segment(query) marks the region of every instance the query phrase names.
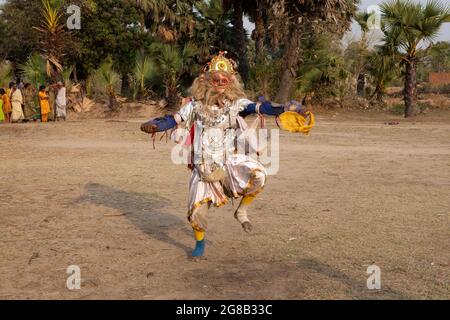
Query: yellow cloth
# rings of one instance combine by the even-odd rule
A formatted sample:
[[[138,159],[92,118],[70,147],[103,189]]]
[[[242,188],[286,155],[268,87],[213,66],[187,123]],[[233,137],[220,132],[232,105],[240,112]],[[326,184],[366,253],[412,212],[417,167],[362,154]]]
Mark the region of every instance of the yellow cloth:
[[[39,97],[39,101],[41,109],[41,114],[49,114],[50,112],[50,108],[48,95],[44,92],[40,91],[38,95]]]
[[[194,229],[195,240],[196,239],[198,241],[202,241],[204,239],[205,233],[204,231],[198,231]]]
[[[296,112],[289,111],[282,113],[279,117],[281,125],[281,128],[290,132],[300,132],[308,135],[311,129],[314,127],[315,123],[314,115],[310,112],[306,112],[306,114],[309,118],[309,122],[307,124],[305,118]]]
[[[256,196],[252,195],[247,195],[242,198],[241,204],[246,205],[250,205],[255,200]]]
[[[3,107],[3,99],[0,99],[0,122],[4,121],[5,117],[4,118]]]
[[[12,108],[9,96],[8,94],[4,94],[2,97],[3,103],[3,111],[5,114],[10,113],[12,112]]]

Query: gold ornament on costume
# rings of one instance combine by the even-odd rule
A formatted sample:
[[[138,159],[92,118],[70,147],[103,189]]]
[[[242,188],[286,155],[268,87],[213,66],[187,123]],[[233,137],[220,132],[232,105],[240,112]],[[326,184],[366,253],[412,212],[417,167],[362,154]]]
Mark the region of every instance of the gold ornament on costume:
[[[227,53],[227,51],[220,51],[218,55],[213,57],[211,61],[207,64],[204,70],[206,72],[214,73],[215,72],[222,72],[230,74],[236,74],[237,72],[235,71],[236,67],[236,63],[231,59],[224,57]]]

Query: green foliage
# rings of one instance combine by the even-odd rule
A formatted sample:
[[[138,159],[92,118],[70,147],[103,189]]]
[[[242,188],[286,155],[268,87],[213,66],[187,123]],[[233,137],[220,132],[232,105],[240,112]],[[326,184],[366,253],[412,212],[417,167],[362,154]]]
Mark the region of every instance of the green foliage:
[[[134,68],[132,73],[133,81],[133,100],[137,98],[141,98],[146,95],[146,84],[150,82],[155,79],[156,73],[156,68],[154,64],[149,56],[144,53],[141,49],[136,56]]]
[[[41,17],[41,26],[34,26],[32,27],[40,32],[40,40],[39,45],[41,54],[46,60],[46,65],[47,75],[51,78],[55,80],[57,79],[58,75],[63,69],[61,59],[64,53],[65,41],[65,34],[64,25],[62,21],[62,0],[42,0]]]
[[[192,75],[192,67],[195,61],[194,58],[198,51],[194,44],[188,43],[182,47],[173,44],[157,43],[153,43],[149,48],[152,61],[156,67],[157,72],[160,76],[165,90],[165,97],[169,100],[169,104],[175,104],[177,101],[177,94],[180,88],[180,80],[185,75]],[[158,85],[154,83],[153,85]]]
[[[164,18],[166,22],[170,24],[175,22],[177,16],[170,6],[170,0],[136,0],[136,4],[141,16],[140,24],[141,26],[141,30],[144,30],[147,26],[153,34],[158,31],[158,23]]]
[[[49,82],[49,78],[47,74],[47,66],[46,61],[39,53],[34,53],[29,56],[28,60],[24,64],[20,66],[21,74],[25,77],[26,81],[30,82],[35,88],[39,88],[40,85],[45,85]]]
[[[400,116],[404,114],[404,104],[402,103],[398,104],[395,104],[390,110],[391,113],[396,115]]]
[[[74,70],[74,65],[66,67],[61,71],[61,79],[65,86],[68,92],[70,90],[72,86],[71,76]]]
[[[367,69],[370,76],[375,87],[375,92],[374,90],[373,95],[377,95],[377,100],[382,100],[382,96],[384,95],[386,86],[393,80],[400,75],[399,68],[399,63],[395,56],[395,52],[392,51],[390,47],[382,45],[376,47],[376,49],[370,52],[367,59],[368,64]]]
[[[115,96],[119,90],[120,78],[119,74],[113,69],[113,63],[111,58],[107,58],[93,74],[93,86],[96,93],[105,96]]]
[[[62,17],[61,7],[63,2],[59,0],[42,0],[42,7],[43,7],[41,12],[42,16],[42,30],[45,32],[56,33],[62,29],[61,23],[60,21]]]
[[[357,0],[293,0],[261,1],[251,0],[243,2],[216,0],[6,0],[0,9],[0,25],[3,35],[0,39],[0,60],[10,60],[12,65],[0,67],[0,81],[8,82],[10,66],[20,66],[22,74],[37,86],[50,80],[44,70],[55,80],[61,78],[69,85],[71,75],[76,69],[76,78],[86,82],[86,88],[89,94],[92,86],[96,93],[113,97],[122,89],[121,94],[144,99],[150,90],[166,97],[171,105],[175,106],[180,93],[184,93],[212,54],[224,49],[237,61],[236,53],[247,44],[250,69],[250,81],[246,84],[253,92],[274,98],[282,86],[287,70],[297,75],[295,86],[297,96],[342,97],[347,87],[349,74],[369,79],[381,97],[385,86],[396,77],[402,63],[413,60],[419,62],[419,78],[426,79],[430,71],[450,71],[450,44],[444,42],[431,46],[426,50],[419,50],[423,41],[433,41],[442,22],[449,19],[448,8],[439,1],[429,1],[425,6],[406,0],[392,0],[382,4],[383,18],[384,45],[371,51],[365,37],[369,15],[365,13],[355,13]],[[343,54],[338,37],[347,31],[352,15],[363,29],[363,40],[351,44]],[[65,29],[65,9],[70,3],[82,7],[82,29],[74,31]],[[251,40],[232,24],[239,21],[237,4],[241,4],[245,14],[259,25]],[[295,48],[297,42],[285,38],[293,34],[302,39]],[[266,5],[265,10],[257,11],[257,5]]]
[[[345,68],[345,64],[337,41],[328,34],[323,34],[319,35],[312,35],[305,40],[302,44],[302,62],[299,71],[299,76],[296,83],[295,96],[314,95],[319,98],[323,98],[333,96],[341,96],[341,84],[348,77],[348,73]]]
[[[418,56],[421,62],[418,67],[418,82],[428,82],[429,74],[431,72],[450,72],[450,42],[446,41],[441,41],[431,45],[425,49],[418,50]]]
[[[354,76],[358,76],[361,72],[365,72],[368,65],[368,59],[370,54],[367,41],[363,39],[359,41],[354,41],[350,43],[345,50],[343,55],[345,60],[346,68],[349,72],[351,72]]]
[[[130,61],[134,61],[136,48],[142,48],[146,46],[151,42],[151,38],[150,34],[141,32],[139,25],[140,15],[137,7],[134,1],[116,0],[97,0],[94,8],[86,8],[83,12],[82,29],[78,31],[74,34],[74,40],[79,42],[80,46],[80,51],[79,56],[74,57],[68,62],[77,64],[77,70],[81,78],[85,78],[93,70],[97,69],[102,62],[108,57],[111,57],[118,72],[122,75],[126,75],[131,73],[134,66]]]
[[[362,32],[365,33],[369,31],[369,27],[368,23],[370,18],[371,18],[372,14],[370,14],[365,11],[359,11],[358,13],[357,11],[354,17],[355,21],[357,22],[360,27]]]
[[[401,116],[404,115],[404,108],[405,108],[403,103],[393,105],[389,111],[389,112],[395,115]],[[432,107],[427,103],[419,102],[417,105],[418,113],[422,113],[426,110],[430,109]]]
[[[254,64],[250,68],[250,72],[249,89],[257,93],[257,95],[262,95],[269,99],[273,99],[276,93],[276,90],[279,84],[278,77],[281,67],[281,59],[265,55],[263,59]]]
[[[420,3],[407,0],[391,0],[381,4],[380,8],[382,13],[382,30],[384,34],[384,45],[397,56],[400,63],[405,66],[405,71],[404,75],[405,83],[404,97],[405,103],[405,117],[412,116],[416,110],[416,97],[415,97],[417,65],[420,61],[418,58],[418,48],[421,43],[432,43],[438,35],[441,25],[450,20],[450,8],[437,0],[429,0],[424,6]]]
[[[429,64],[431,71],[436,72],[450,72],[450,42],[446,41],[442,41],[434,44],[429,48],[429,58],[427,62],[425,62]]]
[[[380,7],[382,12],[383,30],[385,36],[384,41],[393,47],[397,48],[397,53],[401,58],[416,57],[417,48],[421,41],[429,42],[433,42],[437,36],[440,28],[442,24],[450,19],[450,8],[437,0],[430,0],[425,5],[409,0],[393,0],[382,3]]]
[[[4,58],[19,65],[25,63],[31,53],[39,48],[38,41],[38,31],[32,28],[37,23],[40,21],[40,14],[41,0],[8,0],[0,6],[0,19],[1,33],[0,42],[0,57]]]
[[[220,51],[233,51],[233,34],[232,19],[233,17],[231,9],[225,9],[221,0],[212,0],[210,1],[200,1],[196,4],[195,25],[192,39],[190,40],[195,42],[199,49],[199,53],[202,60],[205,60],[210,54],[216,54]]]
[[[10,62],[6,61],[0,61],[0,88],[6,88],[13,77],[12,67]]]

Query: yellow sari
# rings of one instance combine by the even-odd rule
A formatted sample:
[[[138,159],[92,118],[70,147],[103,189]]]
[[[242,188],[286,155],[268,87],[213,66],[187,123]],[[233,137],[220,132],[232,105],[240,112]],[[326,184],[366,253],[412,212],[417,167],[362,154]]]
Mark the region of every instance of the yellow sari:
[[[39,99],[40,106],[42,115],[46,115],[50,113],[49,97],[48,96],[45,92],[40,91],[38,95]]]

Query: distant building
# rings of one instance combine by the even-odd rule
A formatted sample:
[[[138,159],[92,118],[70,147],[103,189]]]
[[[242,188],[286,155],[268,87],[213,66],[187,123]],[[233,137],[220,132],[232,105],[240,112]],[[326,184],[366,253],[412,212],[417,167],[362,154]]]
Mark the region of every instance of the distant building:
[[[441,85],[450,84],[450,72],[430,72],[429,75],[429,82],[431,85],[435,85],[437,86]]]

